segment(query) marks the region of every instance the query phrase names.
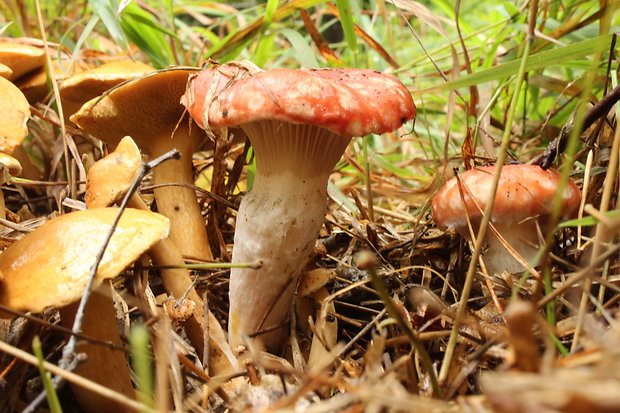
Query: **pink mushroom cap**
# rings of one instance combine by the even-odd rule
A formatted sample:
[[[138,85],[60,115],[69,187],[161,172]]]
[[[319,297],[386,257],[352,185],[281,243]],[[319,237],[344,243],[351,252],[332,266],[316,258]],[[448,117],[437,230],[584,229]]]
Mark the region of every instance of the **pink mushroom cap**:
[[[506,224],[517,223],[526,219],[551,214],[553,201],[561,178],[559,173],[551,170],[545,170],[536,165],[516,164],[503,165],[491,217],[492,222]],[[437,226],[442,229],[450,228],[457,229],[467,226],[467,216],[474,222],[480,219],[485,209],[491,188],[495,166],[486,166],[469,170],[448,181],[435,196],[432,203],[432,215]],[[569,180],[562,194],[561,217],[568,218],[574,215],[580,203],[581,192],[575,183]],[[462,184],[462,198],[458,186],[459,179]]]
[[[207,122],[210,128],[228,127],[261,120],[278,120],[293,123],[319,126],[346,137],[362,136],[371,133],[379,134],[395,130],[407,121],[415,117],[416,109],[410,93],[402,83],[393,76],[365,69],[313,69],[309,70],[279,69],[264,71],[238,78],[234,66],[220,66],[204,70],[193,79],[189,89],[182,101],[198,124],[203,128]],[[221,75],[216,86],[212,86],[217,72]],[[203,112],[206,100],[210,101],[208,113]],[[212,98],[207,99],[210,93]]]

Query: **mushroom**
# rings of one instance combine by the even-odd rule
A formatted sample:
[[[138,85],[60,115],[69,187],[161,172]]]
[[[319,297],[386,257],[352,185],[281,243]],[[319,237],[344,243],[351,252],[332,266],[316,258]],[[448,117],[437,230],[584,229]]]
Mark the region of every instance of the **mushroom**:
[[[21,90],[32,105],[44,100],[50,94],[49,79],[50,81],[49,70],[45,67],[41,67],[15,80],[16,86]],[[85,69],[86,65],[71,62],[70,58],[66,57],[59,60],[54,60],[52,63],[54,77],[57,81],[61,81],[76,73]]]
[[[545,227],[547,217],[552,211],[553,202],[561,176],[553,170],[544,170],[537,165],[509,164],[503,166],[496,193],[491,222],[496,230],[526,263],[532,263],[538,250],[538,224],[544,232],[552,229]],[[471,222],[474,232],[477,232],[490,193],[495,166],[486,166],[469,170],[448,181],[435,196],[432,203],[432,214],[435,222],[440,229],[452,229],[458,231],[464,238],[471,240],[470,232],[467,225],[467,219]],[[494,231],[489,231],[486,241],[488,245],[482,258],[490,274],[506,272],[513,273],[526,269],[502,243]],[[562,194],[561,214],[562,218],[570,217],[576,212],[582,195],[575,183],[569,180]]]
[[[45,62],[45,56],[42,48],[19,43],[14,41],[0,41],[0,63],[7,66],[12,70],[12,74],[7,78],[12,81],[15,80],[28,73],[44,66]]]
[[[118,212],[118,208],[100,208],[66,214],[49,221],[13,244],[0,255],[0,304],[18,311],[30,311],[38,313],[51,306],[60,308],[63,323],[71,322],[77,308],[70,306],[82,297],[91,268]],[[113,278],[154,244],[168,234],[169,220],[156,213],[126,208],[101,260],[96,276],[96,284],[104,288],[93,292],[84,316],[83,333],[94,338],[112,341],[117,347],[122,345],[116,325],[116,320],[109,284],[102,284],[105,280]],[[76,372],[125,395],[133,397],[134,393],[124,352],[114,351],[105,346],[86,343],[78,345],[77,351],[88,354],[88,360],[77,366]],[[124,411],[123,407],[99,395],[74,386],[74,394],[83,408],[90,412]]]
[[[280,69],[250,74],[238,65],[224,65],[204,70],[191,80],[183,101],[198,124],[205,128],[241,127],[251,140],[256,158],[256,176],[252,189],[242,200],[237,216],[232,262],[249,262],[261,259],[263,264],[260,270],[237,268],[231,269],[230,288],[229,339],[234,350],[243,343],[245,338],[267,329],[272,331],[255,337],[269,350],[277,350],[282,343],[283,322],[290,309],[298,277],[313,248],[324,219],[327,199],[326,183],[330,174],[352,137],[393,131],[415,116],[415,107],[409,91],[393,76],[363,69],[332,69],[302,70]]]
[[[21,163],[23,170],[22,176],[31,179],[41,179],[40,169],[34,163],[22,144],[27,133],[26,122],[30,113],[28,101],[22,92],[17,98],[15,90],[19,90],[19,86],[14,88],[12,92],[7,92],[5,84],[0,84],[0,100],[4,101],[0,105],[4,119],[0,119],[0,150],[13,156]],[[0,64],[6,66],[11,69],[11,75],[5,78],[17,84],[24,79],[28,79],[31,74],[38,72],[45,73],[45,57],[43,48],[20,43],[16,41],[0,41]],[[14,129],[23,124],[23,134],[16,135],[14,130],[10,134],[4,127],[10,123],[14,124]],[[24,119],[21,124],[13,115],[6,116],[5,108],[9,108],[14,113],[20,112],[20,119]],[[6,141],[4,133],[13,137]],[[23,39],[23,41],[38,41],[35,39]],[[5,103],[10,98],[11,103]]]
[[[142,158],[139,150],[132,138],[126,135],[119,143],[114,151],[98,161],[89,169],[87,177],[85,199],[86,208],[90,209],[109,206],[121,200],[127,192],[138,175],[142,164]],[[130,201],[131,207],[141,209],[138,202],[133,200],[140,195],[134,194]]]
[[[126,136],[120,142],[114,151],[94,164],[90,169],[87,178],[85,200],[87,208],[105,207],[121,200],[129,189],[140,170],[142,159],[138,148],[130,136]],[[185,297],[196,304],[192,316],[187,319],[184,324],[188,337],[201,357],[204,349],[204,306],[201,298],[193,287],[194,282],[191,278],[188,270],[183,268],[165,268],[160,270],[163,285],[167,292],[175,298]],[[230,373],[237,365],[237,361],[226,340],[225,334],[219,323],[210,311],[208,311],[209,335],[210,340],[209,347],[211,352],[209,357],[210,375],[219,375]],[[185,263],[175,244],[167,236],[154,245],[149,252],[154,264],[160,266],[181,266]],[[129,201],[129,206],[137,209],[148,210],[147,206],[138,194],[133,194]]]
[[[138,79],[132,80],[110,91],[104,95],[90,100],[70,119],[80,127],[114,148],[125,135],[131,136],[142,150],[154,158],[174,148],[178,149],[182,156],[180,160],[167,161],[153,170],[153,180],[155,185],[164,185],[155,189],[155,197],[158,210],[171,220],[171,237],[184,256],[203,260],[212,258],[205,225],[194,189],[184,186],[169,186],[175,183],[194,185],[192,156],[205,134],[188,119],[184,117],[184,107],[178,102],[185,89],[189,75],[196,71],[188,68],[176,68],[155,72]]]
[[[21,174],[22,169],[21,165],[18,160],[9,155],[0,152],[0,184],[4,185],[5,184],[10,181],[13,176],[17,176]],[[6,211],[4,195],[1,189],[0,191],[0,218],[6,219]]]
[[[143,63],[127,60],[106,63],[95,68],[77,73],[61,82],[59,85],[59,92],[63,108],[63,113],[67,120],[73,114],[77,112],[84,103],[103,94],[104,92],[125,81],[142,76],[154,71],[155,69]]]

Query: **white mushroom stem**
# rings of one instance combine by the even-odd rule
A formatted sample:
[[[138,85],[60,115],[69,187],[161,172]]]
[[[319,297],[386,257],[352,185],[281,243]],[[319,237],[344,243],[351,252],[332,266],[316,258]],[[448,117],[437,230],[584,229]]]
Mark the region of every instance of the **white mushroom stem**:
[[[538,249],[539,241],[537,225],[534,218],[520,223],[502,224],[495,223],[494,226],[507,243],[519,254],[524,261],[533,266]],[[486,247],[483,251],[482,258],[490,275],[503,273],[505,271],[509,273],[518,273],[527,270],[506,248],[502,242],[490,228],[487,233],[486,242]],[[466,239],[471,240],[471,237],[464,230],[460,232]]]
[[[257,170],[253,188],[242,200],[237,216],[232,259],[234,263],[251,262],[260,259],[264,265],[259,269],[235,268],[231,270],[230,285],[229,339],[233,350],[244,342],[245,336],[278,326],[277,330],[256,337],[268,349],[278,349],[285,327],[283,323],[290,308],[298,277],[312,250],[324,219],[327,196],[326,188],[328,176],[348,144],[349,139],[317,127],[272,121],[260,121],[241,125],[252,141],[257,164]]]
[[[154,190],[159,212],[169,218],[171,222],[170,236],[177,245],[182,255],[188,257],[201,260],[208,260],[213,259],[206,232],[206,225],[201,213],[194,189],[183,186],[166,185]],[[175,133],[175,140],[169,136],[163,136],[155,138],[151,141],[150,152],[153,157],[159,156],[175,148],[181,153],[181,159],[166,161],[153,170],[153,180],[155,185],[161,185],[176,183],[194,185],[192,165],[192,157],[195,147],[195,138],[188,138],[190,134],[188,125],[180,125]]]

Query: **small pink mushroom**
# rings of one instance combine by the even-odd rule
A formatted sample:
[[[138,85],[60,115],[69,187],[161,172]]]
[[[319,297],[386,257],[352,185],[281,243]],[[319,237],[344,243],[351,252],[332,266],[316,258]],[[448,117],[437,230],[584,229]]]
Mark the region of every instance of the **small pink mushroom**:
[[[543,231],[548,230],[545,225],[547,216],[551,213],[553,201],[560,181],[560,175],[555,171],[543,169],[536,165],[511,164],[503,166],[492,212],[491,222],[500,234],[526,262],[532,263],[538,250],[538,234],[536,226],[540,225]],[[467,239],[471,239],[467,224],[468,216],[476,233],[490,193],[495,166],[487,166],[473,169],[465,172],[447,182],[436,195],[432,204],[432,215],[437,226],[442,229],[454,229]],[[511,273],[526,270],[504,246],[493,232],[489,231],[487,237],[488,247],[485,251],[483,259],[490,273],[500,273],[504,271]],[[576,212],[581,198],[581,192],[573,181],[569,181],[562,194],[561,217],[568,218]],[[459,180],[462,186],[459,191]]]

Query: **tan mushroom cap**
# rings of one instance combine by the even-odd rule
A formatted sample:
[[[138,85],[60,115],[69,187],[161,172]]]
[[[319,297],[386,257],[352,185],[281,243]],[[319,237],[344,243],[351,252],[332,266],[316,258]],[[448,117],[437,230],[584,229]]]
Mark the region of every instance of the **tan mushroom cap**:
[[[62,307],[79,299],[83,293],[91,267],[100,248],[119,210],[115,208],[98,208],[98,209],[79,211],[66,214],[47,222],[9,247],[0,256],[0,272],[4,278],[0,282],[0,303],[15,310],[22,311],[42,312],[48,306]],[[113,278],[154,244],[168,235],[169,220],[161,215],[148,211],[126,209],[123,214],[107,248],[97,272],[97,281]]]
[[[224,65],[204,70],[193,79],[183,100],[191,115],[202,128],[207,120],[211,128],[240,125],[263,120],[273,120],[318,126],[345,137],[362,136],[371,133],[380,134],[395,130],[407,121],[415,117],[416,109],[410,93],[400,81],[391,75],[364,69],[315,69],[309,70],[277,69],[239,76],[239,69],[232,65]],[[203,110],[207,99],[209,106],[208,113]]]
[[[140,151],[131,137],[125,136],[120,142],[115,151],[98,161],[92,166],[88,172],[86,187],[85,201],[87,208],[91,209],[110,205],[120,200],[128,190],[139,172],[142,162]]]
[[[43,49],[36,47],[14,42],[0,41],[0,63],[6,65],[13,71],[12,75],[7,79],[14,80],[25,74],[45,65],[45,58]]]
[[[27,123],[30,113],[30,106],[25,96],[13,83],[6,79],[0,77],[0,152],[12,153],[16,146],[20,145],[28,133],[27,127]]]
[[[127,80],[139,77],[151,72],[155,71],[155,69],[143,63],[127,60],[106,63],[95,68],[81,72],[70,77],[63,81],[60,85],[59,91],[62,100],[84,103],[100,95],[107,90]]]
[[[186,109],[178,102],[184,92],[190,74],[195,73],[196,69],[184,68],[175,68],[157,71],[140,78],[132,80],[101,97],[97,97],[84,104],[79,111],[72,116],[71,120],[84,130],[112,146],[116,146],[123,137],[129,135],[135,140],[137,145],[147,152],[151,143],[149,139],[153,136],[171,135],[182,117]],[[201,130],[193,127],[195,136],[203,135]]]
[[[44,66],[21,77],[15,81],[16,86],[24,93],[29,102],[34,103],[42,101],[50,92],[48,81],[48,72]],[[63,62],[54,61],[53,65],[54,75],[56,80],[61,81],[74,73],[78,73],[86,67],[80,64],[74,63],[72,66],[69,59],[63,59]]]
[[[492,222],[508,224],[517,223],[525,219],[549,214],[552,210],[552,205],[560,179],[560,174],[551,170],[544,170],[536,165],[510,164],[503,166],[496,194],[492,215]],[[433,199],[432,208],[432,214],[437,226],[443,229],[448,228],[458,229],[467,225],[466,213],[472,221],[479,219],[485,209],[492,183],[495,166],[487,166],[469,170],[459,175],[459,179],[462,183],[462,191],[465,202],[465,209],[461,198],[457,177],[453,178],[445,184]],[[580,203],[581,193],[575,182],[569,181],[562,195],[562,217],[566,218],[572,216],[576,211]]]
[[[8,79],[12,74],[13,72],[10,67],[0,63],[0,77],[3,77]]]

